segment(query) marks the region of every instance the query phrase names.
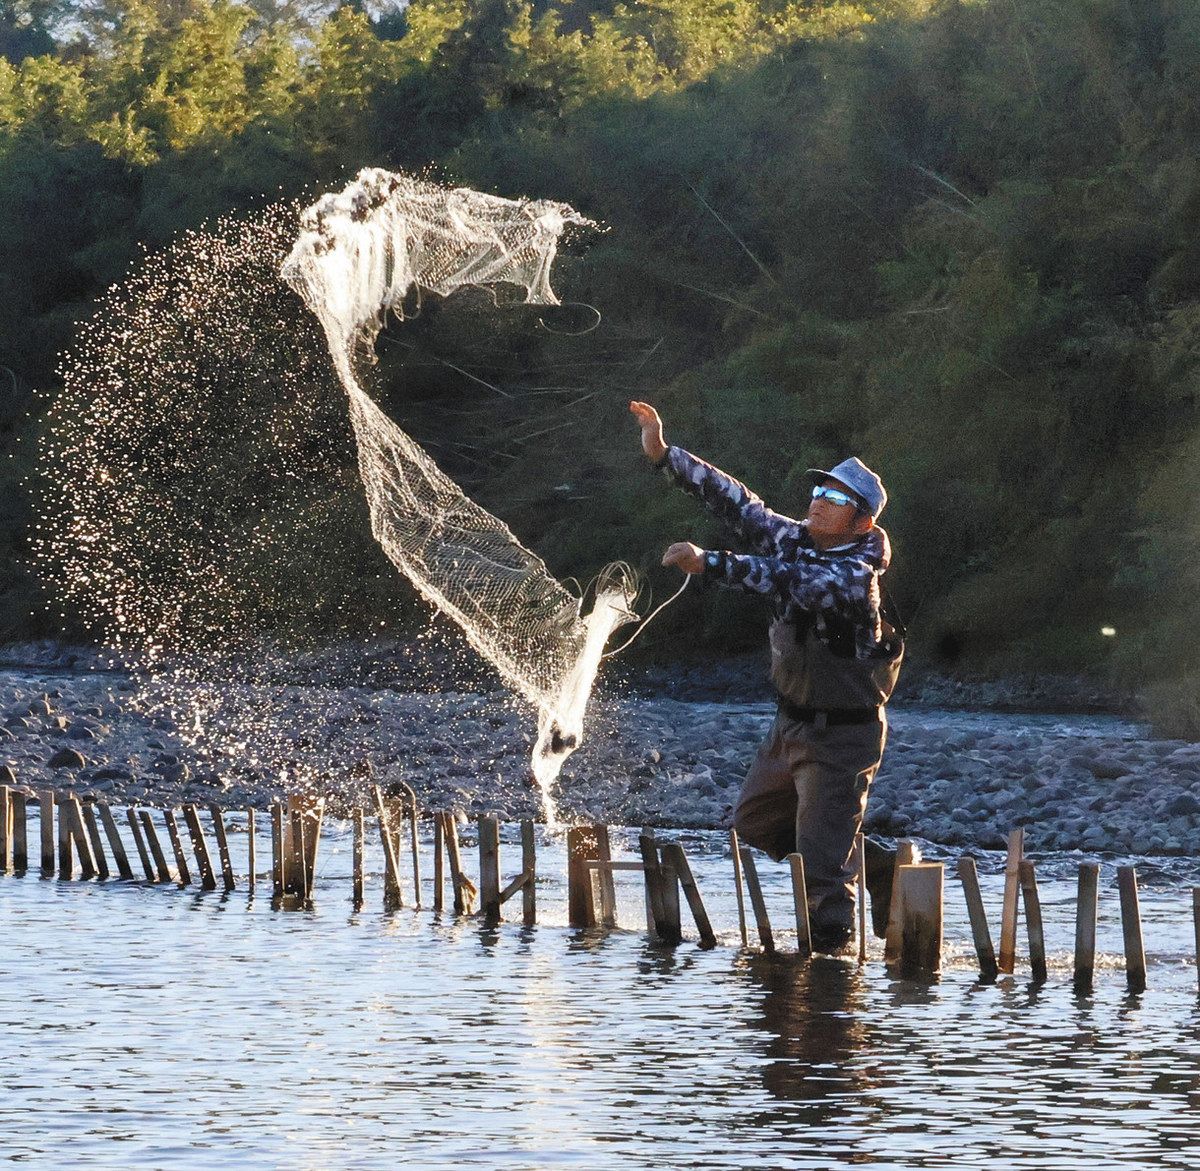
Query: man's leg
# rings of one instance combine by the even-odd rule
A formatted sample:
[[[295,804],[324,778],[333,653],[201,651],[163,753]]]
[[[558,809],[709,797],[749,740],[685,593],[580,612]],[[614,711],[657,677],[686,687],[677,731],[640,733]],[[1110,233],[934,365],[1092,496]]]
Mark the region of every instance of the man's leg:
[[[793,775],[797,796],[796,819],[796,850],[804,856],[811,922],[815,933],[828,934],[834,943],[842,932],[848,938],[854,927],[855,893],[854,840],[861,827],[870,785],[879,765],[886,735],[886,723],[864,725],[839,725],[820,730],[802,725],[793,737],[803,742],[803,751],[796,751]]]
[[[740,791],[734,813],[734,827],[742,841],[765,852],[777,862],[795,849],[795,832],[797,793],[793,778],[793,765],[784,733],[782,717],[777,717],[767,738],[760,747]]]

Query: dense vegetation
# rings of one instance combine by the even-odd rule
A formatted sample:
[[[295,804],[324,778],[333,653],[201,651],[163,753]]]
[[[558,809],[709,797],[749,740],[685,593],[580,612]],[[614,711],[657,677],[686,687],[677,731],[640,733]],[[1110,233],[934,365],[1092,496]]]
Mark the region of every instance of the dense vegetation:
[[[893,588],[909,613],[917,653],[956,670],[1093,670],[1145,688],[1182,719],[1200,694],[1194,567],[1200,562],[1198,363],[1200,359],[1200,8],[1190,0],[992,0],[988,2],[769,0],[422,0],[385,12],[228,0],[5,0],[0,5],[0,348],[7,481],[0,524],[12,564],[4,573],[3,635],[18,637],[50,628],[23,560],[29,511],[23,480],[59,353],[94,297],[139,254],[220,213],[334,185],[362,164],[423,169],[483,189],[565,199],[610,228],[565,260],[556,284],[568,299],[598,307],[601,326],[576,337],[591,315],[565,307],[540,325],[529,315],[431,314],[385,350],[384,375],[403,358],[406,389],[389,403],[452,471],[563,573],[583,574],[615,556],[649,567],[667,540],[715,536],[639,465],[624,403],[634,393],[660,404],[671,437],[739,474],[780,507],[800,507],[803,468],[856,451],[881,470],[894,498],[885,517],[897,550]],[[647,641],[659,651],[738,648],[762,636],[755,609],[715,594],[670,610]]]

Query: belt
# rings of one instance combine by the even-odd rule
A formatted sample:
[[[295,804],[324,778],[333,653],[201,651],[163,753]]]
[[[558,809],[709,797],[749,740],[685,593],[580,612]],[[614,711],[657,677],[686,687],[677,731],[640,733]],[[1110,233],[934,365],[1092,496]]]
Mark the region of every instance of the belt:
[[[797,705],[780,696],[778,702],[779,710],[791,719],[820,728],[828,726],[866,724],[879,720],[879,708],[821,709]]]

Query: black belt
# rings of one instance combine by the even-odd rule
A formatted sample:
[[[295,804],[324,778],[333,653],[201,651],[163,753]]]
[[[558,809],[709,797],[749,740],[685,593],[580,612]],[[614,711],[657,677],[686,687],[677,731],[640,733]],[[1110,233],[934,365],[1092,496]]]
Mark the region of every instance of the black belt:
[[[778,702],[780,711],[791,719],[819,727],[842,725],[868,724],[879,720],[879,708],[821,709],[797,705],[780,696]]]

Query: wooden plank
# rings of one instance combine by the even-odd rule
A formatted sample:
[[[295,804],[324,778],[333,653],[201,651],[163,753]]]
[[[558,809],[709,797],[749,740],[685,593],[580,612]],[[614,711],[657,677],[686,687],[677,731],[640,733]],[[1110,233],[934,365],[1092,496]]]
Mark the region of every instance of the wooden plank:
[[[509,882],[499,893],[499,901],[502,906],[517,893],[523,891],[530,881],[530,876],[528,872],[523,872],[512,878]]]
[[[998,968],[978,879],[975,860],[967,855],[959,859],[957,868],[967,905],[970,924],[982,981],[994,980],[998,972]]]
[[[901,885],[901,909],[902,923],[899,971],[905,978],[932,978],[940,972],[943,934],[943,890],[944,868],[941,863],[921,863],[897,867],[896,879]]]
[[[152,862],[143,833],[137,811],[130,806],[127,810],[127,817],[147,882],[157,882],[157,875]]]
[[[12,821],[12,867],[15,874],[24,873],[28,867],[28,796],[26,792],[14,789],[10,797]]]
[[[323,797],[303,815],[305,819],[304,830],[305,866],[306,885],[305,890],[306,897],[311,898],[313,892],[319,857],[319,850],[326,802]]]
[[[1073,983],[1075,993],[1083,995],[1091,992],[1094,979],[1100,867],[1098,863],[1081,863],[1078,874]]]
[[[493,926],[501,922],[499,832],[499,819],[491,815],[479,815],[477,822],[480,863],[480,910],[486,925]]]
[[[619,860],[587,859],[583,864],[585,868],[592,871],[635,872],[644,872],[644,863],[627,860]]]
[[[364,901],[364,867],[365,823],[364,811],[360,808],[355,809],[352,816],[353,834],[353,875],[352,902],[355,909],[361,908]]]
[[[748,947],[748,933],[743,888],[743,875],[741,859],[741,849],[736,831],[732,829],[728,832],[733,865],[739,929],[742,947]]]
[[[101,802],[97,805],[99,814],[119,876],[125,880],[133,880],[134,874],[114,816],[111,809],[107,803]]]
[[[434,872],[433,907],[436,912],[441,912],[444,908],[445,837],[444,830],[444,816],[440,811],[433,814],[434,831]]]
[[[1016,828],[1009,833],[1006,864],[998,968],[1003,973],[1012,974],[1015,968],[1018,901],[1020,890],[1020,863],[1024,856],[1024,828]]]
[[[406,796],[408,801],[409,834],[414,888],[414,907],[421,908],[421,878],[419,846],[418,819],[419,815],[417,801],[415,792],[411,785],[403,781],[395,782]]]
[[[1142,938],[1136,869],[1132,866],[1121,866],[1117,871],[1128,988],[1131,993],[1142,993],[1146,987],[1146,966]]]
[[[753,855],[747,847],[741,847],[741,863],[761,945],[765,952],[774,953],[775,947],[765,902],[762,892]]]
[[[812,956],[811,931],[807,898],[804,857],[798,853],[793,853],[786,856],[791,870],[794,908],[797,927],[797,942],[798,954],[802,956]]]
[[[593,928],[597,923],[591,876],[585,862],[598,858],[598,844],[594,826],[577,826],[567,829],[568,922],[570,926],[577,928]]]
[[[1034,863],[1022,860],[1019,873],[1026,921],[1032,979],[1034,983],[1044,983],[1047,978],[1047,966],[1044,936],[1044,929]]]
[[[306,813],[299,800],[291,800],[291,808],[289,819],[291,830],[291,852],[289,856],[289,870],[290,886],[285,888],[300,899],[307,899],[309,890],[308,853],[307,841],[308,829]]]
[[[857,878],[857,919],[858,941],[858,962],[865,965],[867,958],[867,931],[866,927],[867,905],[866,869],[864,836],[861,832],[855,835],[855,851]]]
[[[381,842],[385,859],[384,906],[392,904],[398,907],[403,907],[403,893],[400,886],[398,866],[393,847],[393,838],[383,795],[379,785],[373,785],[372,788],[378,821]]]
[[[287,886],[287,858],[284,837],[284,810],[282,804],[276,800],[271,807],[272,831],[272,872],[273,898],[281,899]]]
[[[699,937],[700,947],[705,948],[715,947],[717,941],[699,889],[682,846],[678,843],[665,843],[662,848],[664,860],[674,869],[692,915]]]
[[[900,889],[894,875],[902,865],[911,865],[920,862],[920,851],[911,839],[901,839],[897,844],[894,866],[892,890],[888,914],[888,925],[885,937],[884,963],[890,968],[899,964],[902,938],[902,919]]]
[[[247,825],[248,873],[247,878],[249,891],[252,896],[256,885],[256,835],[255,810],[251,807],[247,814]]]
[[[216,890],[216,880],[209,851],[196,805],[190,803],[183,806],[183,812],[191,843],[194,857],[200,872],[202,890]]]
[[[532,820],[522,820],[521,825],[522,853],[522,872],[526,880],[522,888],[523,916],[523,925],[527,927],[536,925],[536,846],[535,827]]]
[[[43,790],[38,792],[41,866],[42,875],[49,876],[55,872],[55,835],[54,816],[55,798],[52,791]]]
[[[82,805],[81,812],[82,820],[86,831],[97,876],[102,880],[106,880],[110,873],[108,864],[104,851],[100,828],[93,803]]]
[[[179,884],[184,887],[191,883],[191,875],[178,826],[174,810],[170,808],[164,808],[162,812],[166,824],[176,863]]]
[[[154,864],[156,875],[155,881],[159,883],[169,883],[173,878],[149,810],[143,808],[139,813],[141,824]]]
[[[210,803],[208,807],[212,821],[218,846],[218,852],[221,865],[223,886],[226,892],[234,891],[236,885],[226,827],[221,807],[215,803]]]

